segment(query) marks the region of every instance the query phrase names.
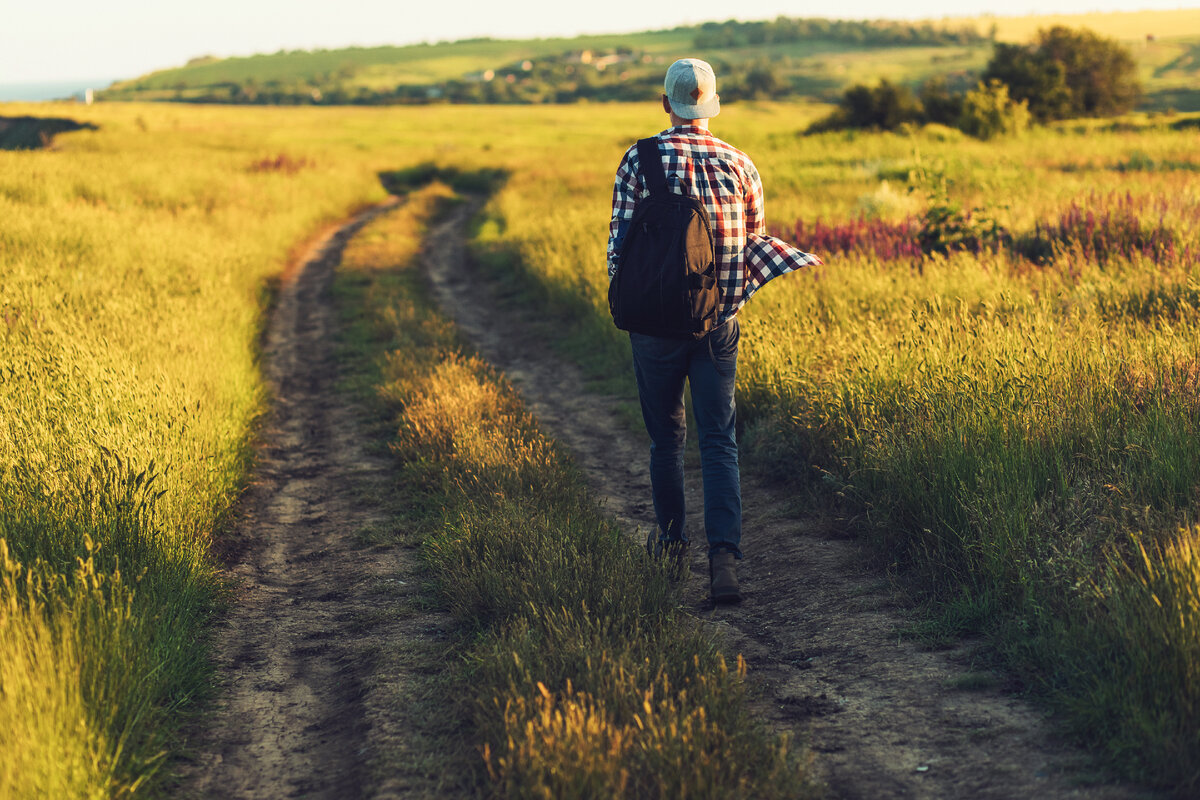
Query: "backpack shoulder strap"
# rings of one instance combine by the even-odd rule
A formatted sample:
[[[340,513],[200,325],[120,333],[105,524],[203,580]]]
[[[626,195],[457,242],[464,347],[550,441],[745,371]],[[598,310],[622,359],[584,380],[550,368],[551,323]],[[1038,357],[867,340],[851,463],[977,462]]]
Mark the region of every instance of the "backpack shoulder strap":
[[[665,195],[668,191],[666,176],[663,169],[661,156],[659,152],[657,136],[638,140],[637,145],[640,171],[646,182],[651,195]]]

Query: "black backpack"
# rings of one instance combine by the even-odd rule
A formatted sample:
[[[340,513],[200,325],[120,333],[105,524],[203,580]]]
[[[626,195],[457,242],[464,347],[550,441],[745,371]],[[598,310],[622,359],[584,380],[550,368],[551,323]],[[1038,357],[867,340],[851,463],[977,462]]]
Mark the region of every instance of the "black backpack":
[[[609,286],[610,311],[617,327],[626,331],[672,338],[701,338],[715,327],[721,303],[709,216],[703,204],[697,199],[672,193],[668,188],[656,137],[637,142],[640,170],[650,192],[649,197],[640,200],[628,227],[614,277]]]

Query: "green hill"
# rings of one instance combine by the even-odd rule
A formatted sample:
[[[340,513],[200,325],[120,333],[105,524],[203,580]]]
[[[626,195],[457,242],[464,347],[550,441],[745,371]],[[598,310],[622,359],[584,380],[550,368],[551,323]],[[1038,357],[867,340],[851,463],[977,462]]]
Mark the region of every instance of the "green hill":
[[[408,103],[446,100],[453,102],[568,102],[582,100],[631,100],[654,96],[665,64],[684,54],[705,58],[720,68],[722,96],[727,99],[784,94],[833,97],[847,81],[885,76],[920,75],[935,67],[975,68],[983,64],[990,49],[987,38],[970,28],[954,31],[929,23],[853,22],[825,20],[780,20],[768,22],[716,23],[658,31],[549,39],[511,40],[475,39],[447,43],[287,52],[228,59],[198,58],[181,67],[122,82],[101,93],[103,100],[164,100],[251,103]]]
[[[268,104],[547,103],[652,99],[659,90],[664,65],[683,55],[702,57],[717,66],[723,100],[793,97],[832,101],[849,85],[887,80],[914,86],[938,74],[960,89],[972,85],[991,54],[992,37],[1013,30],[1035,29],[1036,17],[984,23],[988,20],[959,20],[922,23],[779,18],[771,21],[710,23],[661,31],[528,40],[476,39],[432,44],[283,52],[235,58],[196,57],[185,65],[122,82],[99,94],[99,99]],[[1200,109],[1200,92],[1192,88],[1200,65],[1200,36],[1186,27],[1187,37],[1145,39],[1141,33],[1133,49],[1142,66],[1147,108]],[[1144,12],[1148,30],[1156,12]],[[1080,25],[1093,19],[1080,15]]]

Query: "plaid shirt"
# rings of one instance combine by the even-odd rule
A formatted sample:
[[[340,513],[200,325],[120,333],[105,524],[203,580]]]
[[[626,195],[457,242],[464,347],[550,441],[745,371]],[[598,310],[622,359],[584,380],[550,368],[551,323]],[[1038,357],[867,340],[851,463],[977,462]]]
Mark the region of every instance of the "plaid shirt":
[[[698,198],[705,204],[712,227],[714,252],[723,307],[718,320],[723,323],[734,315],[760,287],[773,278],[807,265],[821,265],[821,260],[764,233],[763,189],[757,170],[748,156],[701,128],[683,125],[668,129],[657,136],[669,187],[673,192]],[[636,142],[625,154],[618,168],[614,185],[608,251],[608,270],[610,282],[615,275],[623,241],[638,199],[650,196],[640,177]]]

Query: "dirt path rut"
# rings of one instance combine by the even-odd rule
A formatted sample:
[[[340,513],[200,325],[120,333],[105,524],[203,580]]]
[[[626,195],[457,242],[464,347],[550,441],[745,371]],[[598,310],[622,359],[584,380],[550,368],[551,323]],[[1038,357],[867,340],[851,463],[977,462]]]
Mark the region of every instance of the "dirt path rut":
[[[396,693],[404,690],[403,676],[380,677],[372,667],[379,650],[400,643],[431,660],[446,619],[436,614],[395,615],[396,603],[417,584],[403,579],[414,571],[411,559],[401,549],[363,546],[355,534],[389,524],[386,498],[390,461],[364,452],[360,413],[335,388],[338,372],[333,347],[335,321],[329,289],[346,242],[370,219],[395,205],[395,201],[371,208],[321,239],[284,279],[267,333],[264,364],[275,402],[265,430],[255,479],[241,503],[237,529],[222,545],[237,595],[230,613],[215,632],[220,681],[217,715],[190,744],[201,755],[185,772],[185,790],[195,796],[229,798],[359,798],[370,792],[378,796],[434,796],[434,786],[423,776],[392,769],[389,777],[369,779],[382,748],[403,749],[396,739]]]
[[[1127,798],[1141,795],[1124,786],[1079,784],[1084,756],[1055,739],[1043,715],[1023,701],[993,688],[968,690],[967,645],[934,654],[900,639],[896,632],[907,623],[897,597],[880,575],[863,566],[867,561],[859,545],[826,521],[797,511],[785,488],[770,487],[743,475],[745,559],[739,569],[747,600],[738,607],[713,609],[707,601],[707,564],[701,547],[695,547],[688,598],[698,616],[725,631],[731,646],[747,656],[760,712],[778,729],[792,731],[811,742],[818,768],[834,796],[846,798]],[[594,493],[638,542],[653,525],[645,434],[631,431],[615,400],[584,392],[579,370],[553,354],[538,326],[522,317],[515,302],[469,265],[465,249],[466,223],[479,204],[462,207],[430,233],[425,261],[438,301],[488,360],[508,374],[550,435],[565,445],[586,474]],[[702,507],[698,469],[689,469],[688,498],[691,509]]]

